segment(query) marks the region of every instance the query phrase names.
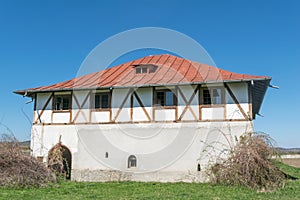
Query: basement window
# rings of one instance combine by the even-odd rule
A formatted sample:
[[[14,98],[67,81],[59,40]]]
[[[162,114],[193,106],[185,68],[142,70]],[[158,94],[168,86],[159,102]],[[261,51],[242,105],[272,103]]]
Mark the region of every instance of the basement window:
[[[138,167],[137,166],[137,161],[136,156],[132,155],[130,155],[128,159],[128,168]]]
[[[53,111],[54,110],[59,111],[70,110],[71,108],[71,95],[58,95],[54,97]]]

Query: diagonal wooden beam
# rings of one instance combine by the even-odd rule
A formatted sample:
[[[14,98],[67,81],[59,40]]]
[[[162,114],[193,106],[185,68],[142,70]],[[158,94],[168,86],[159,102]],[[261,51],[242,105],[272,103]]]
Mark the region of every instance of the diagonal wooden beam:
[[[91,91],[89,91],[87,95],[81,105],[80,105],[78,100],[74,93],[73,94],[73,100],[74,98],[76,105],[77,103],[78,109],[78,110],[72,122],[72,123],[76,123],[75,122],[77,119],[80,113],[82,112],[83,116],[86,121],[88,121],[85,115],[82,111],[82,109],[86,103],[88,99],[89,95],[90,97]]]
[[[141,100],[135,91],[134,90],[134,95],[142,109],[147,117],[149,121],[151,121],[151,117],[150,116],[145,108],[145,107]]]
[[[224,85],[229,94],[234,101],[237,106],[242,114],[246,120],[250,120],[249,116],[246,114],[244,110],[241,106],[239,102],[230,88],[227,83],[224,83]]]
[[[54,95],[54,93],[51,93],[50,97],[48,98],[45,104],[42,109],[41,113],[39,114],[37,110],[38,119],[33,123],[37,123],[38,120],[41,124],[41,117],[43,114],[46,108],[50,102],[52,98]],[[37,102],[37,99],[36,100]]]
[[[132,95],[133,91],[133,88],[130,88],[123,101],[116,114],[112,121],[115,122],[118,117],[120,114],[120,113],[122,110],[129,96]]]
[[[182,119],[184,115],[188,109],[190,110],[192,114],[196,121],[197,119],[197,117],[195,113],[191,107],[190,106],[190,105],[194,98],[199,88],[200,87],[196,87],[193,92],[193,93],[190,98],[188,102],[182,91],[178,86],[178,90],[186,105],[183,111],[178,119],[179,121],[182,120]]]

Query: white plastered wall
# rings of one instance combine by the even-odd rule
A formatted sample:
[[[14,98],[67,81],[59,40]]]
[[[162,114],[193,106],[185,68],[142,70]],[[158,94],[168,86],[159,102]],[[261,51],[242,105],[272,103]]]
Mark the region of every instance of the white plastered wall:
[[[72,154],[72,169],[78,173],[82,170],[115,170],[132,173],[165,172],[177,172],[185,174],[192,172],[197,172],[197,166],[199,163],[204,170],[210,163],[214,161],[225,152],[224,149],[228,149],[235,144],[236,140],[241,134],[252,131],[252,122],[194,122],[192,123],[171,123],[167,124],[163,123],[149,124],[122,124],[114,125],[110,124],[102,125],[56,125],[50,126],[34,125],[32,131],[32,147],[34,156],[43,156],[46,161],[49,150],[58,143],[60,136],[62,144],[69,148]],[[134,154],[137,158],[137,167],[128,169],[128,157]],[[139,180],[144,181],[150,181],[147,177],[139,176]],[[159,180],[164,180],[162,175]],[[107,153],[108,157],[104,157]],[[91,177],[86,179],[90,180]]]
[[[247,83],[240,82],[242,83],[228,83],[228,85],[244,111],[248,116],[249,114],[249,104],[248,91],[248,87]],[[224,90],[226,91],[226,118],[229,119],[245,119],[242,113],[229,94],[228,91]]]
[[[191,102],[190,107],[193,111],[196,116],[196,119],[195,118],[192,113],[190,109],[187,109],[185,113],[182,118],[183,122],[184,121],[196,120],[199,119],[199,100],[198,95],[199,97],[199,92],[198,90]],[[182,92],[187,101],[188,102],[192,96],[197,86],[193,86],[187,85],[189,86],[179,86],[179,88]],[[178,91],[178,117],[180,117],[186,106],[186,104],[181,94]]]
[[[36,110],[34,114],[34,122],[36,121],[39,123],[51,123],[52,107],[52,97],[51,99],[47,106],[43,112],[42,114],[42,110],[47,102],[47,101],[50,97],[53,94],[51,93],[39,93],[37,94],[36,105]],[[40,121],[38,120],[38,116],[40,116]]]
[[[144,107],[150,118],[151,120],[152,118],[152,102],[153,96],[152,98],[153,91],[152,93],[152,88],[139,88],[135,91],[144,106]],[[134,122],[143,121],[149,121],[146,114],[145,113],[138,102],[135,96],[133,96],[134,100],[133,105],[133,120]]]
[[[85,123],[89,121],[90,109],[90,98],[89,91],[73,91],[72,110],[72,121],[74,121],[75,116],[76,118],[75,123]],[[78,106],[74,98],[74,95],[78,101]],[[83,106],[79,111],[79,107],[80,105],[81,106],[83,105]],[[87,96],[87,99],[85,103],[84,100],[86,99]],[[83,104],[84,103],[84,105]]]

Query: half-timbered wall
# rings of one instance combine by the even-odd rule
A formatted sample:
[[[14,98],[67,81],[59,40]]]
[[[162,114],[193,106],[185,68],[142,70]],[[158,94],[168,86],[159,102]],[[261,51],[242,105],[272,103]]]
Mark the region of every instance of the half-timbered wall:
[[[35,104],[34,119],[34,123],[51,123],[52,109],[52,102],[53,94],[51,93],[39,93],[36,95]]]
[[[217,159],[222,152],[237,141],[233,138],[238,138],[244,133],[253,131],[251,107],[251,97],[248,90],[248,83],[225,83],[223,84],[216,84],[184,86],[130,88],[121,88],[101,90],[91,90],[37,93],[35,99],[34,124],[32,128],[31,143],[32,155],[47,161],[48,153],[54,145],[60,142],[70,150],[72,155],[71,178],[77,181],[114,181],[119,179],[113,178],[117,172],[119,178],[123,172],[130,174],[129,178],[123,180],[148,181],[195,181],[188,178],[190,173],[198,173],[198,165],[205,169],[211,161]],[[155,103],[156,91],[172,91],[176,97],[172,106],[162,106]],[[208,88],[217,88],[222,96],[222,102],[214,105],[204,104],[203,93]],[[71,108],[60,110],[54,109],[56,96],[70,96]],[[95,108],[95,94],[110,94],[109,108]],[[128,169],[128,158],[131,154],[137,157],[137,167]],[[156,168],[160,170],[147,174],[131,172],[144,172]],[[112,171],[111,165],[121,171]],[[159,168],[161,164],[164,168]]]
[[[243,112],[251,119],[252,118],[250,108],[249,104],[250,105],[251,103],[248,94],[248,84],[246,83],[228,83],[228,85],[234,96],[233,97],[229,94],[231,93],[226,90],[226,119],[245,119]],[[238,102],[238,104],[235,102],[234,97],[235,97]],[[241,105],[239,106],[243,109],[240,109],[238,105]]]
[[[207,121],[231,121],[252,120],[252,115],[251,98],[248,94],[248,83],[241,82],[239,83],[226,83],[221,85],[215,84],[202,85],[161,87],[129,88],[119,88],[111,90],[88,90],[60,92],[36,93],[36,102],[34,116],[34,124],[84,124],[107,123],[139,123],[162,122],[184,122]],[[161,89],[172,90],[176,96],[176,104],[173,106],[162,106],[154,105],[154,92]],[[219,88],[222,92],[223,103],[214,105],[203,105],[203,90],[206,88]],[[111,95],[109,100],[111,108],[105,109],[93,109],[93,99],[95,93],[106,93]],[[71,95],[71,103],[71,110],[53,110],[54,98],[58,95]]]

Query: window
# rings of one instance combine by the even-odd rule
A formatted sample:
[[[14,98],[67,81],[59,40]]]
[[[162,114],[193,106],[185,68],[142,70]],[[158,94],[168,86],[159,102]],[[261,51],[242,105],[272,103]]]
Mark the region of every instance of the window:
[[[95,93],[94,96],[94,108],[97,109],[106,109],[110,108],[110,93]]]
[[[54,105],[53,103],[54,107],[53,110],[58,110],[56,111],[65,110],[70,110],[71,108],[71,95],[57,95],[59,96],[55,96],[54,101]]]
[[[203,90],[203,103],[204,105],[208,105],[223,104],[224,102],[223,92],[221,88],[206,88],[204,89]]]
[[[135,66],[136,74],[140,74],[153,73],[155,72],[158,66],[150,64],[145,64],[143,65],[139,65]]]
[[[143,74],[147,73],[148,70],[146,66],[143,67],[139,66],[141,67],[136,67],[136,74]]]
[[[128,159],[128,168],[137,167],[137,161],[136,156],[132,155],[130,155]]]
[[[155,92],[155,105],[166,106],[172,106],[176,105],[176,95],[170,90],[159,90]]]

